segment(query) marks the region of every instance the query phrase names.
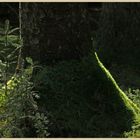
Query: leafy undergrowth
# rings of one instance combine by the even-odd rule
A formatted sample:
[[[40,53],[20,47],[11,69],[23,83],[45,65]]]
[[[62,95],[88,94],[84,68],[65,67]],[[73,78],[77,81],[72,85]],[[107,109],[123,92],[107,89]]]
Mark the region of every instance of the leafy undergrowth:
[[[0,137],[8,138],[17,137],[46,137],[49,135],[48,130],[48,123],[49,123],[48,119],[44,113],[39,110],[38,105],[36,101],[39,97],[37,93],[33,89],[33,84],[30,79],[31,79],[33,69],[32,66],[27,67],[29,68],[23,69],[23,70],[21,74],[15,75],[7,82],[7,85],[2,86],[0,92],[1,97],[0,100]]]
[[[139,90],[140,86],[139,86],[140,84],[140,72],[138,68],[138,66],[133,67],[129,65],[124,64],[124,65],[113,64],[110,69],[110,70],[117,81],[121,87],[125,92],[126,95],[140,108],[140,88]],[[128,134],[127,132],[126,135],[128,137],[140,137],[140,127],[139,125],[134,125],[132,128],[132,132],[131,130]],[[121,68],[121,72],[120,70]]]
[[[26,60],[28,64],[28,67],[24,70],[22,62],[25,60],[22,60],[20,69],[18,73],[15,73],[16,65],[17,65],[18,53],[21,46],[21,42],[23,41],[19,40],[19,39],[18,35],[13,35],[13,31],[14,32],[19,29],[18,28],[12,29],[10,28],[9,21],[7,20],[4,28],[0,28],[0,82],[0,133],[0,137],[8,138],[17,137],[46,137],[49,135],[48,130],[48,122],[49,124],[48,118],[47,118],[45,113],[40,111],[38,107],[38,105],[36,101],[39,97],[36,91],[33,90],[34,86],[33,82],[31,81],[34,65],[31,58],[27,57]]]
[[[128,88],[125,92],[128,97],[136,104],[137,104],[138,107],[140,107],[140,90],[138,89],[134,89]],[[127,138],[128,137],[131,137],[140,138],[140,126],[138,123],[136,126],[135,124],[132,128],[132,131],[129,132],[125,134]]]
[[[95,54],[81,60],[80,62],[75,60],[71,61],[62,62],[52,67],[47,67],[42,70],[36,77],[36,86],[40,93],[41,98],[40,105],[50,112],[50,119],[52,123],[53,123],[49,129],[52,137],[123,137],[127,136],[127,132],[131,131],[133,126],[139,125],[140,121],[139,114],[140,110],[125,94],[119,87],[107,69],[103,65]]]

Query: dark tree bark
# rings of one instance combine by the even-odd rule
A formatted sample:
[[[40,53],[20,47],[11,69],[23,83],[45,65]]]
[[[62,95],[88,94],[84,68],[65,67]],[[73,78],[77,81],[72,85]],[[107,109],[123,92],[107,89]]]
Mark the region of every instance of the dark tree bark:
[[[18,11],[19,5],[18,7],[18,2],[16,3],[6,2],[8,3],[2,2],[0,2],[0,23],[3,24],[4,24],[5,20],[9,19],[8,20],[10,21],[10,25],[14,26],[12,27],[17,27],[19,25],[18,20],[19,14],[18,16]]]
[[[66,3],[60,3],[62,4],[57,3],[53,4],[47,3],[25,3],[21,5],[23,9],[22,16],[22,27],[24,43],[23,52],[24,57],[26,56],[30,56],[34,59],[32,60],[37,60],[44,64],[51,64],[55,62],[63,60],[78,59],[88,54],[89,51],[92,46],[91,41],[90,28],[89,24],[87,8],[87,4],[75,3],[76,4]]]
[[[104,62],[104,63],[109,65],[113,63],[124,64],[135,65],[140,66],[140,61],[138,61],[140,58],[140,35],[139,37],[140,31],[140,14],[139,16],[140,10],[140,4],[138,3],[104,3],[102,8],[102,12],[100,20],[100,28],[98,32],[98,44],[97,48],[99,49],[100,56]]]

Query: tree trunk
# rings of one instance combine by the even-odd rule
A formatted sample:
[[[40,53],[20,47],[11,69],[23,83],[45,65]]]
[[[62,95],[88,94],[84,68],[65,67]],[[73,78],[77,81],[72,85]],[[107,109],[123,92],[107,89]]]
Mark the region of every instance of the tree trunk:
[[[24,43],[23,52],[24,57],[28,56],[32,56],[33,60],[37,60],[43,64],[51,64],[55,62],[63,60],[78,59],[88,54],[89,51],[91,47],[91,41],[90,28],[88,19],[87,4],[79,4],[63,3],[61,4],[57,3],[53,4],[47,3],[25,3],[21,5],[23,9],[22,16],[22,27]]]
[[[140,58],[140,35],[139,37],[140,29],[140,14],[139,16],[140,10],[140,4],[138,3],[104,3],[102,8],[102,12],[100,20],[100,28],[98,32],[98,43],[97,47],[99,51],[100,55],[100,56],[105,63],[109,65],[113,63],[124,64],[135,65],[140,66],[140,61],[138,61]]]

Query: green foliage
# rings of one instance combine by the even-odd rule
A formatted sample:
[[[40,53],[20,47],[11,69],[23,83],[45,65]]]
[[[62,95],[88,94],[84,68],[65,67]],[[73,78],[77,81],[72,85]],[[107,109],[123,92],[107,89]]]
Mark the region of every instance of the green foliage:
[[[25,69],[22,68],[21,72],[18,74],[14,74],[14,71],[11,71],[11,67],[15,69],[14,62],[17,58],[18,55],[14,53],[10,53],[11,49],[15,52],[18,48],[11,48],[12,46],[10,43],[10,39],[11,39],[13,43],[15,41],[14,45],[17,44],[17,46],[21,46],[21,41],[17,40],[13,40],[17,37],[12,35],[10,37],[9,34],[10,34],[17,30],[18,28],[13,29],[9,30],[10,26],[8,21],[6,21],[5,29],[3,30],[4,34],[4,37],[0,37],[1,44],[3,44],[4,46],[1,45],[1,49],[4,56],[0,62],[0,80],[2,81],[0,85],[0,137],[47,137],[49,134],[47,130],[48,130],[48,123],[49,123],[48,119],[44,113],[40,111],[38,106],[37,101],[39,97],[37,92],[35,91],[34,90],[34,85],[31,81],[32,76],[34,67],[35,67],[33,62],[31,58],[29,57],[26,58],[28,65],[29,66]]]
[[[7,137],[28,137],[32,136],[33,137],[35,136],[40,137],[44,137],[48,134],[46,130],[47,130],[47,126],[46,122],[47,118],[45,116],[41,115],[40,114],[40,113],[38,109],[37,103],[35,100],[35,98],[39,97],[36,95],[38,94],[33,91],[33,83],[30,82],[28,75],[24,74],[24,75],[17,77],[16,75],[15,77],[19,82],[13,85],[9,84],[8,86],[9,92],[8,90],[8,95],[6,96],[6,100],[4,106],[4,112],[0,114],[3,116],[2,119],[7,122],[6,123],[3,127],[1,125],[1,128],[2,136]],[[13,81],[9,83],[15,83],[15,80],[13,80]],[[8,135],[6,135],[7,133],[8,130]],[[41,116],[39,117],[38,117],[39,115]],[[17,130],[19,131],[14,131]]]
[[[39,98],[38,94],[34,91],[33,90],[33,84],[30,80],[32,73],[28,73],[28,72],[33,70],[29,70],[29,67],[23,71],[21,75],[14,75],[12,79],[8,81],[7,86],[8,93],[5,97],[4,104],[2,107],[3,111],[1,113],[1,123],[5,123],[2,125],[1,124],[0,130],[2,137],[45,137],[49,135],[48,131],[47,130],[48,119],[47,118],[44,114],[39,111],[37,103],[37,102],[34,100]],[[5,88],[6,87],[2,88],[5,89]],[[30,68],[32,67],[31,65]]]
[[[17,60],[18,55],[16,54],[18,49],[20,46],[20,42],[18,36],[10,34],[17,30],[19,29],[17,28],[11,29],[10,25],[9,24],[9,20],[6,20],[3,28],[0,28],[0,76],[1,86],[0,92],[1,96],[0,100],[1,98],[0,106],[2,106],[5,101],[5,97],[9,89],[7,89],[12,87],[8,86],[9,83],[13,86],[14,82],[12,82],[14,78],[14,77],[11,78],[11,75],[13,75],[13,73],[15,69],[15,64],[17,63],[16,58]],[[7,82],[9,78],[10,78],[12,79]]]
[[[75,61],[77,60],[67,62],[67,61],[62,62],[52,67],[48,67],[44,68],[36,78],[36,86],[38,90],[39,88],[41,99],[40,105],[46,105],[46,110],[50,111],[50,119],[53,123],[50,129],[51,135],[59,137],[123,137],[125,131],[129,132],[134,124],[139,124],[139,115],[140,110],[124,93],[119,87],[107,69],[103,65],[100,61],[97,56],[93,55],[85,58],[80,61]]]
[[[16,31],[20,29],[18,28],[12,28],[12,30],[9,24],[9,20],[6,20],[5,22],[5,26],[2,28],[0,28],[0,58],[1,62],[4,62],[7,67],[9,72],[13,72],[15,69],[15,68],[17,61],[18,53],[19,49],[21,46],[21,40],[20,40],[18,35],[17,35]]]
[[[134,89],[128,88],[127,92],[126,90],[125,92],[128,97],[136,104],[140,107],[140,90],[138,89]],[[125,133],[125,136],[128,137],[136,137],[134,138],[140,137],[140,124],[136,124],[138,125],[135,125],[132,127],[132,131],[131,131],[127,133]]]
[[[49,128],[45,126],[47,126],[49,122],[47,117],[42,113],[40,114],[41,113],[36,113],[34,119],[35,124],[34,125],[36,129],[36,133],[38,134],[38,137],[45,137],[49,136],[48,129]]]
[[[140,89],[134,89],[128,88],[127,92],[126,90],[125,92],[128,97],[135,103],[140,107]]]

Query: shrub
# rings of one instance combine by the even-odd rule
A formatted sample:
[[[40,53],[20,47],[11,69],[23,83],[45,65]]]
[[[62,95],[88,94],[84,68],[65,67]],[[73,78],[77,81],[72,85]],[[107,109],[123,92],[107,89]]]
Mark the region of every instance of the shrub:
[[[10,71],[12,67],[15,71],[15,65],[14,67],[13,63],[18,63],[14,61],[19,57],[15,53],[20,46],[21,41],[17,42],[12,37],[14,36],[10,36],[8,35],[17,29],[15,29],[9,30],[9,23],[10,22],[6,21],[5,29],[3,31],[3,36],[1,36],[0,40],[0,44],[4,44],[0,49],[4,51],[0,54],[3,54],[4,57],[0,58],[2,59],[0,62],[0,72],[1,76],[0,80],[2,81],[0,87],[0,136],[3,137],[47,137],[49,134],[47,130],[49,121],[48,120],[45,113],[41,112],[38,107],[37,101],[36,101],[39,97],[37,93],[33,90],[34,86],[33,82],[31,82],[31,79],[33,71],[34,65],[31,58],[27,57],[26,60],[29,64],[27,68],[25,69],[21,68],[21,69],[20,73],[14,75],[14,71]],[[18,48],[11,48],[10,40],[11,41],[15,41],[14,45],[17,44]],[[12,53],[8,52],[12,51]]]
[[[48,110],[50,115],[49,116],[52,123],[53,123],[49,130],[53,136],[62,137],[120,137],[124,136],[124,131],[130,131],[134,123],[139,123],[138,117],[140,112],[138,107],[130,100],[118,86],[107,69],[103,65],[95,55],[90,56],[85,58],[80,61],[72,60],[74,61],[65,61],[58,64],[52,67],[47,67],[38,74],[36,78],[36,87],[40,92],[41,100],[40,104],[46,106],[46,110]]]
[[[48,120],[46,116],[43,112],[40,112],[36,101],[35,102],[36,97],[38,99],[39,97],[37,93],[33,91],[33,84],[30,80],[32,73],[32,66],[31,66],[26,69],[25,68],[21,74],[22,75],[14,75],[12,79],[8,81],[7,86],[7,93],[4,97],[3,103],[1,106],[1,124],[2,124],[0,128],[1,136],[4,137],[45,137],[49,135],[48,130],[47,132],[48,126],[47,128]],[[4,89],[5,91],[5,87],[3,87],[3,95],[5,94]]]
[[[128,88],[127,92],[126,90],[125,92],[128,97],[136,104],[140,107],[140,89],[134,89]]]

